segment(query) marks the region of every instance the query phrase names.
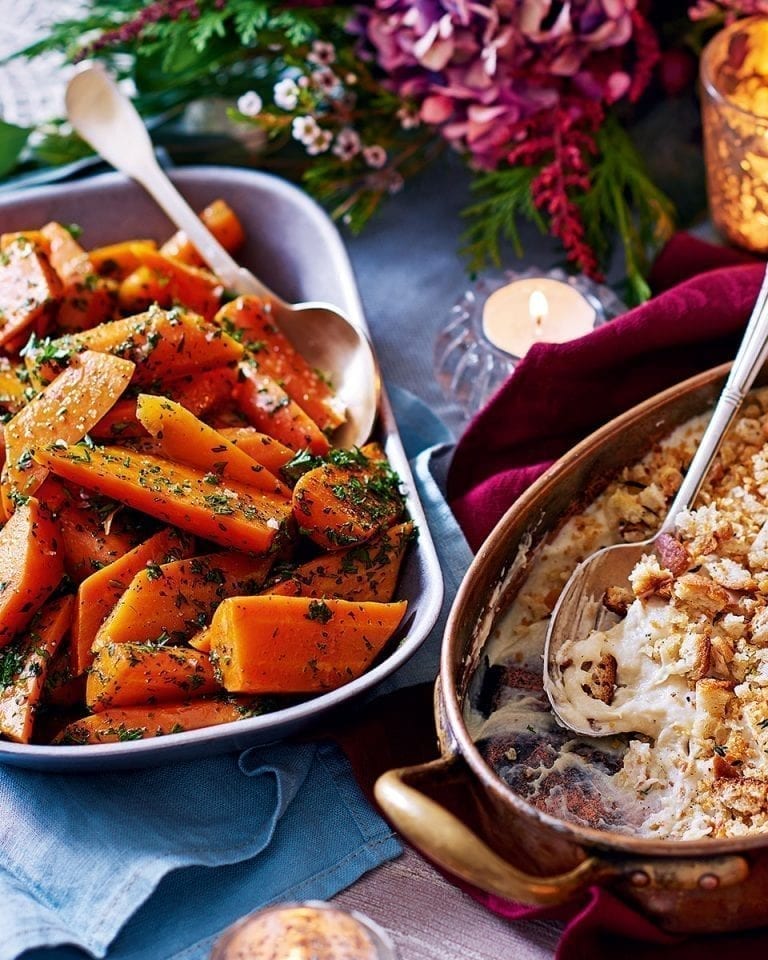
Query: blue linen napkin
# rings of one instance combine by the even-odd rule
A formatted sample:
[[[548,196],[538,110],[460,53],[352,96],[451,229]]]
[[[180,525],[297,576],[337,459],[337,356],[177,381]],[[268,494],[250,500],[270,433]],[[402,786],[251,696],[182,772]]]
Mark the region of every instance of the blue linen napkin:
[[[0,960],[81,960],[85,956],[124,960],[204,960],[224,927],[259,906],[291,899],[328,899],[374,867],[398,855],[402,849],[389,826],[373,810],[355,782],[350,765],[335,743],[285,743],[148,770],[82,775],[50,774],[0,766]],[[391,390],[393,406],[445,574],[446,594],[442,617],[420,651],[396,675],[377,689],[378,693],[433,679],[437,673],[442,622],[471,554],[443,498],[439,475],[450,447],[450,434],[416,397],[401,390]]]

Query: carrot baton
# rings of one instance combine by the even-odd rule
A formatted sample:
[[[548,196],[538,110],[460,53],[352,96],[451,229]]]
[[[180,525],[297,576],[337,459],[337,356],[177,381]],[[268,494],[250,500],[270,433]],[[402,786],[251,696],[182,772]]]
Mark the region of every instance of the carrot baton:
[[[48,469],[34,460],[36,450],[55,442],[73,443],[81,440],[114,404],[128,386],[136,366],[130,361],[118,357],[86,350],[72,358],[71,364],[7,423],[4,428],[8,477],[12,491],[24,496],[34,494],[47,475]]]
[[[158,519],[232,549],[259,554],[266,554],[284,540],[291,513],[290,501],[232,481],[223,482],[217,475],[148,454],[137,453],[121,447],[99,447],[82,444],[66,446],[55,444],[36,453],[36,458],[58,476],[117,500]]]
[[[336,688],[358,677],[368,668],[398,627],[405,613],[407,601],[385,604],[264,595],[252,597],[238,597],[225,600],[216,611],[210,629],[211,657],[226,689],[234,693],[316,693]]]

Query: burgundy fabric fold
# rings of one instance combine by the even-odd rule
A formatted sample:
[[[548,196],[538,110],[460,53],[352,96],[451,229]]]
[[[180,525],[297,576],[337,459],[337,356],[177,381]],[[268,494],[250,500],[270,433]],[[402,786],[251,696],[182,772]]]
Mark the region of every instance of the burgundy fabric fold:
[[[472,547],[477,549],[515,499],[557,458],[603,423],[653,394],[703,370],[733,358],[762,280],[765,265],[751,257],[680,234],[671,240],[656,263],[650,280],[658,293],[652,300],[580,339],[561,345],[537,344],[487,405],[475,416],[458,443],[448,476],[448,500]],[[724,956],[742,956],[747,960],[763,956],[768,945],[768,931],[684,938],[670,936],[610,892],[595,887],[578,901],[554,910],[525,907],[465,886],[467,892],[491,911],[512,920],[557,919],[566,921],[556,954],[558,960],[657,960],[717,960]]]
[[[676,272],[689,278],[654,297],[650,301],[578,339],[562,344],[536,344],[500,389],[470,423],[458,443],[448,475],[448,500],[473,549],[477,549],[509,506],[552,462],[603,423],[662,389],[733,357],[762,279],[763,265],[754,261],[715,269],[689,276],[698,258],[711,267],[717,249],[684,235],[669,244],[657,274],[668,284]]]

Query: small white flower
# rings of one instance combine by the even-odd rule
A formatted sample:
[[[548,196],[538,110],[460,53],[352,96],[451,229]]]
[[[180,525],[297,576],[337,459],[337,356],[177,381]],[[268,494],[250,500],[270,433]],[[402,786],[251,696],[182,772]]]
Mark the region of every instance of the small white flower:
[[[398,173],[394,171],[390,175],[387,189],[388,193],[392,195],[396,194],[401,191],[404,185],[404,178]]]
[[[306,144],[308,154],[314,156],[326,152],[330,147],[333,137],[330,131],[318,128],[318,132],[312,140]]]
[[[419,126],[421,121],[417,111],[407,106],[403,106],[398,110],[396,115],[400,122],[401,128],[405,130],[413,129]]]
[[[352,86],[356,85],[358,81],[358,77],[356,73],[351,72],[346,74],[344,80],[347,85]]]
[[[263,107],[263,103],[262,99],[256,91],[249,91],[238,98],[237,103],[237,109],[244,115],[250,117],[256,117],[261,111]]]
[[[289,111],[295,109],[298,103],[299,87],[293,79],[286,78],[275,84],[273,92],[275,104],[280,108]]]
[[[363,156],[368,166],[374,169],[380,169],[387,163],[387,153],[380,145],[371,145],[363,149]]]
[[[308,62],[320,65],[328,65],[335,62],[336,56],[335,47],[330,43],[317,40],[313,42],[311,51],[307,57]]]
[[[345,128],[338,133],[333,148],[333,153],[341,159],[346,161],[351,159],[360,152],[361,146],[360,138],[357,132],[351,128]]]
[[[323,68],[312,72],[310,76],[314,86],[323,93],[328,95],[332,94],[339,89],[340,85],[339,77],[329,68]]]
[[[314,117],[310,116],[301,116],[293,119],[292,124],[292,134],[294,138],[306,145],[310,143],[317,135],[321,131]]]

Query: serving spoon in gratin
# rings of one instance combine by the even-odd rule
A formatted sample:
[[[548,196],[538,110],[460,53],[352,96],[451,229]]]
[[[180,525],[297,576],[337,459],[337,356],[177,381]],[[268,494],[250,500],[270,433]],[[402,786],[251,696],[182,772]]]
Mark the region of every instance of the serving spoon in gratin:
[[[65,95],[67,114],[74,129],[105,160],[143,186],[177,227],[185,232],[204,260],[231,293],[256,295],[268,304],[276,324],[311,365],[328,376],[337,397],[344,408],[345,422],[334,432],[333,443],[339,446],[360,446],[368,440],[377,414],[380,392],[380,374],[371,346],[365,332],[334,306],[321,302],[287,303],[231,257],[177,190],[157,162],[148,132],[134,105],[100,64],[86,64],[69,81]]]
[[[553,610],[548,627],[544,651],[544,687],[556,717],[561,724],[577,733],[589,736],[603,736],[631,730],[634,717],[623,716],[609,705],[584,693],[583,678],[570,668],[577,666],[571,654],[577,644],[586,640],[593,632],[603,630],[610,616],[603,601],[609,588],[628,585],[629,575],[643,556],[669,548],[678,515],[692,506],[720,448],[723,439],[756,377],[768,358],[768,267],[761,288],[729,375],[682,483],[657,533],[649,539],[640,542],[616,544],[597,550],[578,565],[565,585]],[[638,704],[632,704],[629,711],[636,711]]]

